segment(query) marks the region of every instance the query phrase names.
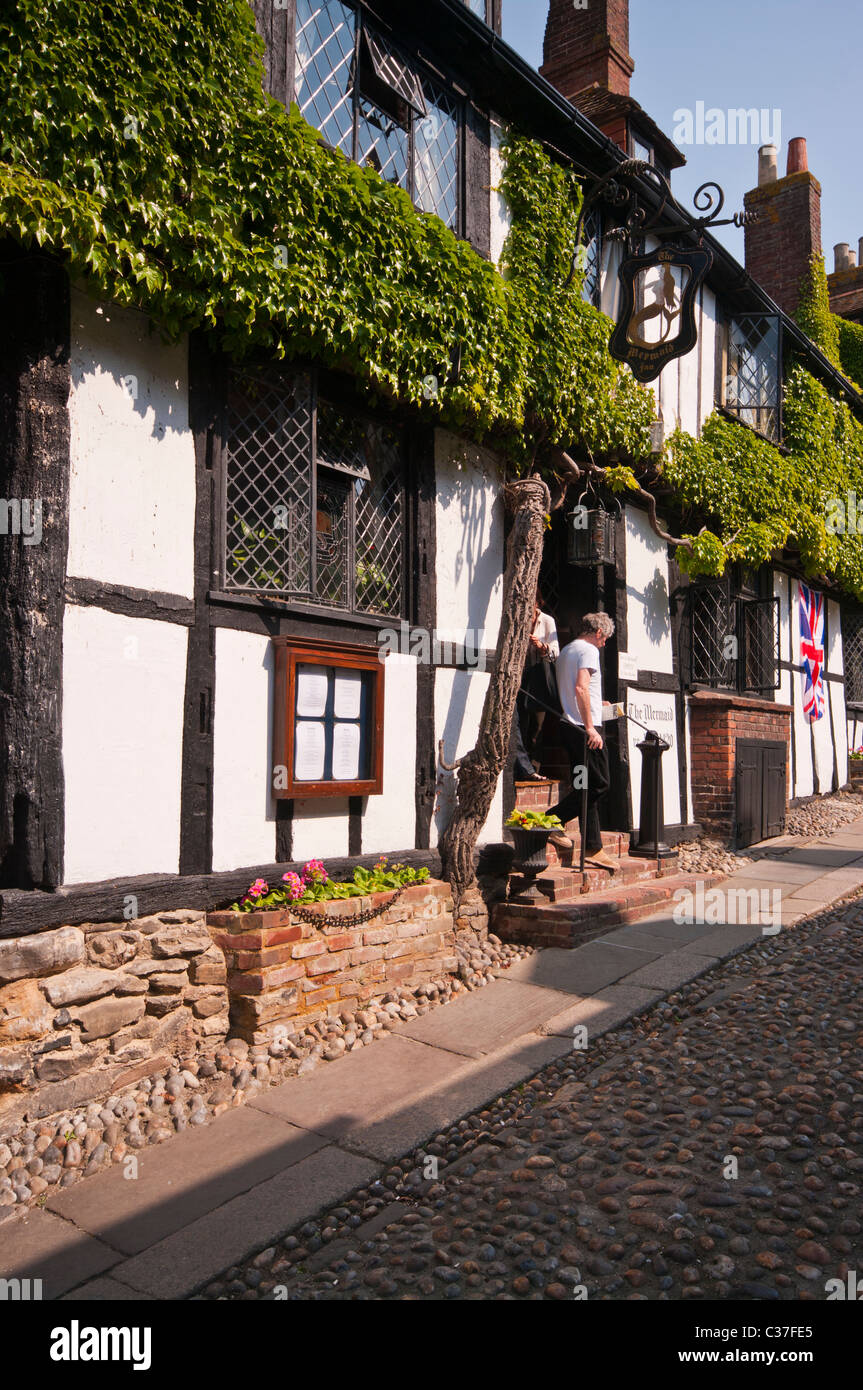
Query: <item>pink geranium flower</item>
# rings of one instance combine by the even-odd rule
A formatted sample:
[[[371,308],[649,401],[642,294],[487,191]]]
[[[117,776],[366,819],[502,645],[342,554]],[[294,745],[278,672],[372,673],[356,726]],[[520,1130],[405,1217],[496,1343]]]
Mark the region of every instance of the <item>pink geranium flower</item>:
[[[249,899],[256,900],[268,894],[269,890],[268,884],[265,880],[258,878],[250,887],[246,896]]]
[[[316,859],[307,862],[304,866],[302,875],[304,883],[324,883],[328,881],[328,875],[323,863],[320,859]]]
[[[286,886],[286,890],[291,899],[295,900],[302,896],[304,890],[304,886],[303,882],[295,872],[290,871],[283,875],[282,880]]]

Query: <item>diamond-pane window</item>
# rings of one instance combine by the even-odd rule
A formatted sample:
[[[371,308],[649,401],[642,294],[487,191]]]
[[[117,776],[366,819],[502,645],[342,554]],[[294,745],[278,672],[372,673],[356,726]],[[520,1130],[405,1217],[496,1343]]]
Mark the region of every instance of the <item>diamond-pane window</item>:
[[[844,610],[841,621],[845,694],[846,704],[863,704],[863,613]]]
[[[584,278],[582,284],[582,295],[585,301],[594,305],[599,305],[602,246],[602,224],[601,213],[594,207],[587,214],[584,220],[582,231],[582,242],[580,262],[584,270]]]
[[[225,579],[227,587],[277,593],[300,599],[311,596],[310,540],[312,469],[312,402],[308,376],[285,377],[272,373],[234,372],[228,391],[226,430],[226,552]]]
[[[387,181],[409,191],[409,136],[407,132],[371,103],[361,99],[359,103],[357,159],[359,163],[372,166]]]
[[[725,409],[769,439],[777,440],[779,436],[780,412],[779,322],[775,316],[745,316],[730,321],[727,330],[727,356],[723,404]]]
[[[458,212],[459,137],[458,107],[454,99],[427,83],[425,88],[428,110],[426,117],[415,124],[415,185],[414,200],[421,209],[437,214],[445,224],[452,228],[456,227]]]
[[[231,374],[227,403],[225,441],[225,588],[272,594],[297,602],[384,616],[401,616],[404,610],[405,515],[402,441],[397,431],[316,399],[309,376],[241,370]]]
[[[353,68],[356,38],[356,15],[354,10],[336,0],[297,0],[297,22],[295,84],[296,100],[305,119],[319,130],[329,144],[340,149],[350,157],[353,152],[354,104],[353,99]]]
[[[375,168],[384,179],[404,189],[421,210],[435,214],[451,229],[459,231],[460,142],[462,118],[461,101],[420,75],[418,69],[369,26],[363,14],[338,0],[297,0],[297,32],[294,94],[304,118],[319,130],[326,141],[359,163]],[[485,19],[485,0],[479,12]]]

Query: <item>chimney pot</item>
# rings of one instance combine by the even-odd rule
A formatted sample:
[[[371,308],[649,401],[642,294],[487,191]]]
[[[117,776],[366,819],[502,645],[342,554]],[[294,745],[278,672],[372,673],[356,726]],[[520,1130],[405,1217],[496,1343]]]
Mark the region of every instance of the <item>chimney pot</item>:
[[[808,171],[807,143],[805,137],[796,137],[789,141],[787,160],[787,175]]]
[[[849,243],[840,243],[835,245],[834,250],[834,272],[839,273],[852,268]]]
[[[758,152],[758,187],[778,181],[778,153],[775,145],[770,144],[761,147]]]

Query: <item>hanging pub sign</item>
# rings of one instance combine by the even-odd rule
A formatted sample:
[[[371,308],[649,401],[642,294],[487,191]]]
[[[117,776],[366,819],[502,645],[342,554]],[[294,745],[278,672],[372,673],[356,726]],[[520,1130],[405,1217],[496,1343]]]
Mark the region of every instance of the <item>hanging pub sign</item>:
[[[697,341],[695,306],[697,293],[713,263],[713,253],[707,248],[689,249],[665,245],[650,253],[626,257],[618,270],[622,289],[619,316],[609,346],[611,355],[629,366],[638,381],[647,382],[656,378],[670,361],[691,352]]]
[[[616,209],[622,221],[604,231],[605,238],[622,244],[626,253],[620,267],[621,301],[617,322],[608,347],[613,357],[628,364],[639,382],[655,380],[669,362],[690,352],[696,345],[695,297],[713,264],[713,252],[702,243],[705,231],[724,225],[746,226],[757,219],[757,212],[748,210],[725,219],[719,217],[726,197],[717,183],[703,183],[692,199],[701,216],[690,215],[674,199],[666,177],[644,160],[631,159],[622,161],[585,191],[576,228],[576,251],[564,288],[570,287],[578,270],[584,270],[583,232],[587,213],[602,201]],[[655,237],[660,245],[648,254],[637,253],[649,235]],[[688,247],[676,244],[688,230],[696,245]]]

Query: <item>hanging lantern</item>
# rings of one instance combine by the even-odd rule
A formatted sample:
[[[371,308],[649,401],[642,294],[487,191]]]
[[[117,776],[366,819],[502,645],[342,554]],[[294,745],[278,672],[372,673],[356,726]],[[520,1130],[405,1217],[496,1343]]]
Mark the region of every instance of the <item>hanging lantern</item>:
[[[615,563],[615,516],[602,508],[588,509],[579,504],[567,517],[568,527],[568,563],[578,566],[591,566]]]

